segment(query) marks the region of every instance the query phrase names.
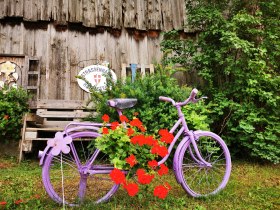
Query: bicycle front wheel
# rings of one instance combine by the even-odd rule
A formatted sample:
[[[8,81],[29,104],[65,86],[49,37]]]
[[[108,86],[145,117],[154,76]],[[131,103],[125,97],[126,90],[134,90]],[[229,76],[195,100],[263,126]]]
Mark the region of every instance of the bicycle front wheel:
[[[94,202],[98,203],[106,201],[116,192],[119,186],[114,183],[110,178],[108,171],[112,170],[113,166],[109,162],[106,156],[98,150],[96,150],[92,153],[88,153],[87,149],[88,140],[95,139],[97,133],[89,132],[80,132],[69,135],[72,137],[73,141],[70,146],[71,150],[67,155],[62,153],[57,156],[53,156],[49,151],[43,165],[42,174],[43,183],[46,191],[51,198],[58,203],[62,204],[63,203],[70,206],[76,206],[83,202]],[[96,174],[91,174],[90,172],[86,173],[84,169],[88,163],[93,153],[98,156],[96,158],[90,169],[96,169]]]
[[[231,159],[229,151],[226,145],[222,139],[217,135],[211,132],[196,131],[198,132],[194,132],[198,149],[201,155],[204,160],[211,164],[211,166],[207,166],[199,160],[194,150],[194,147],[190,140],[188,140],[182,145],[178,161],[178,171],[182,186],[188,194],[194,197],[198,197],[216,194],[225,187],[229,179],[231,171]]]

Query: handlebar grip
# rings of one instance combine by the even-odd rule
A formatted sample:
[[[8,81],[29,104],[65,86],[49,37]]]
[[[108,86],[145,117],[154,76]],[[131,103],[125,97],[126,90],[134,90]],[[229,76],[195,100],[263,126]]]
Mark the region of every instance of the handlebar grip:
[[[167,102],[172,102],[172,99],[171,99],[167,97],[161,96],[160,95],[159,100]]]
[[[194,88],[191,93],[190,96],[190,97],[192,100],[195,99],[196,96],[198,92],[199,91],[195,88]]]

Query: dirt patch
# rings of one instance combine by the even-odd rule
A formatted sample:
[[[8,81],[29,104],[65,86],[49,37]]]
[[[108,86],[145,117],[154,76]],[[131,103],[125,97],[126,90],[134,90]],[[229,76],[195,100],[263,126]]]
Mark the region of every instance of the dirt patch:
[[[5,169],[13,167],[13,164],[11,163],[4,163],[6,162],[2,163],[0,161],[0,169]]]
[[[9,156],[14,156],[14,157],[18,156],[19,151],[18,148],[19,142],[17,141],[11,141],[7,143],[1,142],[0,140],[0,155]]]

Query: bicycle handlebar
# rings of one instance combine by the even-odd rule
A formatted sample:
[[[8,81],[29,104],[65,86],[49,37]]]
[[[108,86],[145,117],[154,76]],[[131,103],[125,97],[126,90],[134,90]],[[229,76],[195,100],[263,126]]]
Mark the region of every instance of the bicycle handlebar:
[[[159,100],[167,102],[171,102],[173,106],[174,105],[175,107],[175,105],[184,106],[190,102],[196,103],[198,101],[202,99],[206,98],[208,97],[202,97],[198,99],[195,98],[198,92],[198,91],[195,87],[191,92],[189,98],[184,101],[185,102],[180,102],[176,103],[173,99],[167,97],[161,96],[160,95]]]

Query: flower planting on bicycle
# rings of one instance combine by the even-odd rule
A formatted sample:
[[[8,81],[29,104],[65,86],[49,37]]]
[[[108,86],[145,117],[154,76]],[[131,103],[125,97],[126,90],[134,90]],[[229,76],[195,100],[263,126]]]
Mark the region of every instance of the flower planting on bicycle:
[[[73,123],[66,128],[62,141],[69,143],[69,147],[64,145],[61,149],[61,157],[56,156],[59,152],[52,146],[43,165],[43,180],[46,191],[56,201],[60,203],[64,202],[65,195],[67,195],[67,204],[78,203],[90,199],[100,202],[107,201],[117,190],[121,186],[131,196],[137,196],[142,190],[147,191],[160,199],[164,199],[172,188],[168,182],[166,176],[171,173],[165,162],[170,155],[175,143],[180,139],[173,158],[173,172],[178,182],[189,195],[197,197],[215,194],[225,187],[229,179],[231,168],[231,160],[227,146],[219,136],[209,131],[190,131],[180,108],[190,103],[195,103],[201,99],[196,99],[197,90],[193,89],[189,98],[183,102],[176,102],[170,98],[160,96],[160,100],[171,102],[178,112],[179,119],[170,130],[162,129],[156,134],[152,135],[145,134],[146,128],[138,118],[129,119],[122,114],[122,110],[133,106],[136,102],[132,99],[115,99],[109,100],[108,104],[119,112],[120,122],[115,121],[110,123],[110,118],[107,114],[103,115],[103,123]],[[61,177],[57,175],[61,170],[60,164],[54,164],[55,160],[59,163],[65,163],[64,169],[68,169],[69,185],[65,180],[60,187]],[[88,156],[84,149],[73,143],[82,139],[95,139],[89,144],[90,152]],[[52,174],[59,179],[50,179]],[[67,156],[64,161],[62,161],[63,156]],[[65,192],[67,186],[70,190]]]

